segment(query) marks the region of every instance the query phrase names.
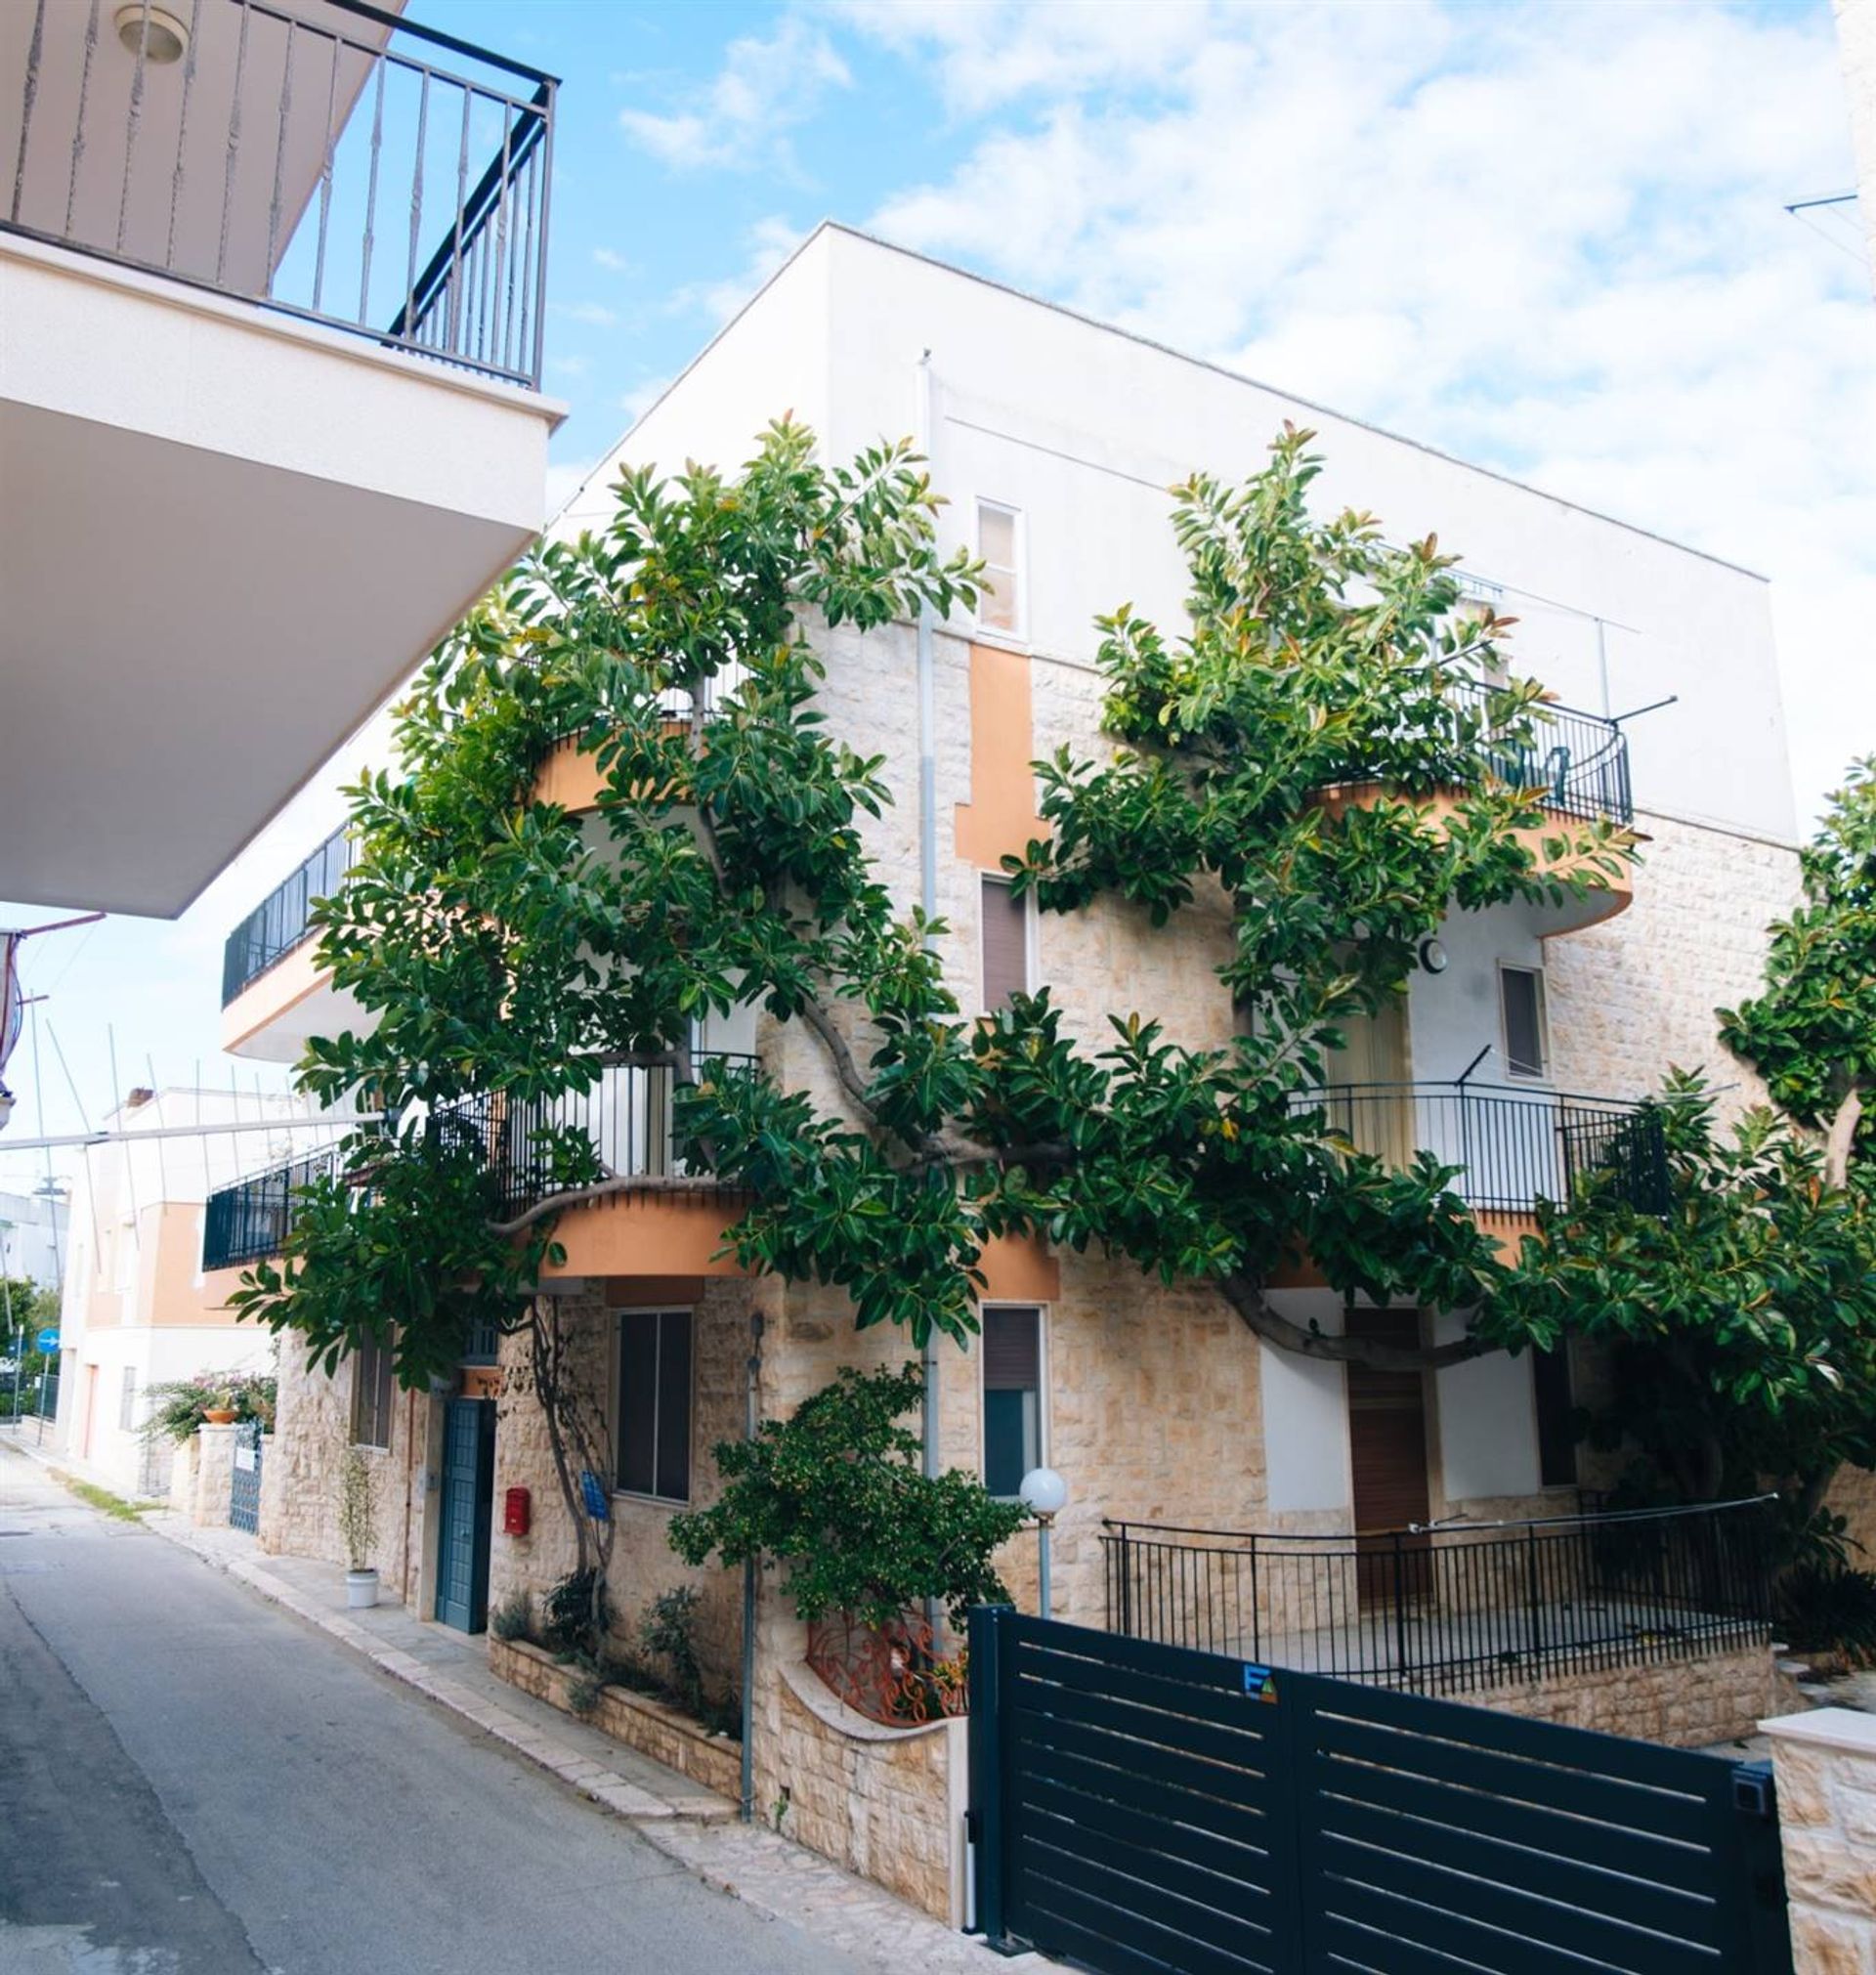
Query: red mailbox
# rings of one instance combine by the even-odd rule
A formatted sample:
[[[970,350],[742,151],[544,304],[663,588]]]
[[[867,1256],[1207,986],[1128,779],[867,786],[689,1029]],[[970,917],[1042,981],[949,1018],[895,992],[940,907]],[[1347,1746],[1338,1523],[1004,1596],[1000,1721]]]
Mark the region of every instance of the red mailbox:
[[[502,1529],[506,1536],[528,1536],[531,1525],[531,1495],[528,1487],[516,1486],[505,1490]]]

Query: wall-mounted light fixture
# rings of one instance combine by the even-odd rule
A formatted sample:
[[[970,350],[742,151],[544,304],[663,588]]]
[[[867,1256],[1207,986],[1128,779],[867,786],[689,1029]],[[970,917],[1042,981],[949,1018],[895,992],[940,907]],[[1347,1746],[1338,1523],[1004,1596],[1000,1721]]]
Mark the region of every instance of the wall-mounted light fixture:
[[[147,64],[169,66],[181,60],[189,44],[189,28],[177,15],[147,0],[127,0],[117,10],[113,21],[120,42],[133,57],[140,54]]]
[[[1419,949],[1420,964],[1428,973],[1436,974],[1443,972],[1449,964],[1449,957],[1442,943],[1436,938],[1428,938],[1422,942]]]

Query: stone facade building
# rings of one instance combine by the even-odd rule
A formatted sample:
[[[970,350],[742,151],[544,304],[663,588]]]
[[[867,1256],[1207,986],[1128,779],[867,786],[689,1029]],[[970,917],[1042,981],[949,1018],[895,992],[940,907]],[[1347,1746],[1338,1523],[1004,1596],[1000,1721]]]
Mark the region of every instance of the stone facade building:
[[[1769,921],[1796,896],[1795,822],[1764,583],[1748,573],[965,275],[830,226],[817,233],[625,437],[555,525],[565,535],[604,522],[619,466],[744,458],[753,435],[785,406],[819,433],[828,458],[913,428],[947,504],[940,532],[997,566],[998,597],[976,619],[816,635],[828,670],[820,705],[832,734],[863,741],[898,799],[866,833],[882,880],[950,923],[943,962],[965,1009],[990,1005],[1010,968],[1050,989],[1074,1036],[1099,1037],[1110,1013],[1148,1012],[1181,1045],[1223,1044],[1234,1015],[1215,969],[1231,936],[1225,911],[1198,905],[1159,931],[1126,906],[1012,920],[999,862],[1041,831],[1030,763],[1064,747],[1084,759],[1103,747],[1094,618],[1123,600],[1176,627],[1184,580],[1165,490],[1200,465],[1227,480],[1253,472],[1286,417],[1319,428],[1328,498],[1375,509],[1401,539],[1434,529],[1464,554],[1467,587],[1520,623],[1511,659],[1582,712],[1572,745],[1642,837],[1640,867],[1590,901],[1449,915],[1439,967],[1417,974],[1401,1020],[1363,1039],[1360,1083],[1410,1086],[1383,1132],[1454,1158],[1454,1111],[1489,1088],[1552,1140],[1565,1101],[1619,1111],[1675,1066],[1706,1068],[1743,1105],[1753,1084],[1719,1049],[1712,1011],[1754,988]],[[990,1350],[939,1344],[931,1361],[936,1460],[993,1480],[1045,1461],[1070,1487],[1053,1538],[1053,1615],[1108,1623],[1111,1523],[1323,1537],[1415,1522],[1572,1514],[1589,1480],[1554,1428],[1572,1368],[1497,1354],[1364,1395],[1343,1368],[1264,1346],[1209,1288],[1164,1288],[1123,1262],[998,1241],[983,1259]],[[648,1192],[571,1209],[556,1228],[567,1257],[543,1283],[606,1422],[612,1602],[622,1640],[663,1590],[698,1587],[697,1644],[712,1688],[738,1685],[744,1645],[741,1574],[687,1569],[664,1540],[672,1513],[715,1499],[714,1445],[788,1412],[845,1367],[899,1361],[906,1338],[855,1329],[843,1296],[742,1273],[720,1251],[733,1201]],[[960,1743],[943,1726],[901,1741],[856,1717],[806,1670],[807,1639],[772,1580],[758,1595],[751,1754],[756,1811],[944,1912],[956,1899]],[[381,1565],[426,1616],[448,1603],[454,1492],[480,1496],[473,1621],[521,1593],[537,1607],[576,1554],[543,1426],[507,1341],[501,1364],[469,1366],[460,1392],[398,1396],[380,1459],[395,1509]],[[268,1541],[334,1557],[333,1474],[358,1411],[348,1369],[329,1382],[284,1368]],[[831,1063],[810,1033],[748,1009],[702,1039],[835,1106]],[[1722,1668],[1723,1722],[1689,1707],[1684,1681],[1650,1679],[1652,1714],[1630,1730],[1706,1738],[1741,1727],[1770,1696],[1769,1670],[1732,1658]],[[1540,1150],[1517,1176],[1477,1176],[1479,1214],[1515,1236],[1532,1197],[1566,1182]],[[1576,1693],[1508,1690],[1505,1703],[1618,1728],[1619,1685],[1591,1681]],[[594,763],[567,749],[544,764],[537,792],[577,810],[597,794]],[[1372,1319],[1299,1273],[1277,1299],[1331,1331]],[[1020,1535],[1003,1563],[1018,1603],[1036,1602],[1036,1539]],[[243,1036],[267,1034],[266,978],[230,1014]],[[1463,1311],[1405,1315],[1426,1342],[1456,1333]],[[461,1423],[465,1409],[492,1411],[492,1438]]]

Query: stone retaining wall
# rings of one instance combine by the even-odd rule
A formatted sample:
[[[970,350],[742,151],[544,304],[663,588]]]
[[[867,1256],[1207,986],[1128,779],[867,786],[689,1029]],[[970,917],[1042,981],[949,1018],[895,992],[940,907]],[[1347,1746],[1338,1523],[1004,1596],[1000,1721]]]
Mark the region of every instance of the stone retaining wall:
[[[1759,1647],[1645,1664],[1555,1675],[1541,1680],[1445,1696],[1467,1704],[1672,1746],[1699,1747],[1752,1736],[1760,1719],[1783,1697],[1768,1649]]]
[[[741,1793],[741,1745],[734,1739],[709,1733],[681,1711],[653,1698],[617,1686],[603,1686],[596,1708],[580,1718],[629,1747],[735,1801]],[[491,1635],[489,1642],[490,1667],[501,1679],[572,1715],[568,1693],[581,1674],[578,1668],[558,1663],[552,1654],[528,1641],[505,1641]]]
[[[756,1815],[793,1839],[891,1891],[935,1917],[960,1927],[963,1919],[963,1819],[967,1798],[967,1726],[960,1718],[901,1730],[874,1723],[838,1699],[804,1662],[797,1658],[760,1676],[770,1732],[757,1738],[755,1770]]]

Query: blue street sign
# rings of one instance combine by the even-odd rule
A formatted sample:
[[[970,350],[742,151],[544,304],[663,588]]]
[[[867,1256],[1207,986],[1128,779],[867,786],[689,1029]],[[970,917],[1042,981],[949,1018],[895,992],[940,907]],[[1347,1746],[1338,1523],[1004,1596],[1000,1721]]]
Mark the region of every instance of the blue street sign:
[[[48,1327],[43,1329],[36,1335],[35,1348],[41,1354],[51,1354],[60,1349],[60,1333],[56,1328]]]

